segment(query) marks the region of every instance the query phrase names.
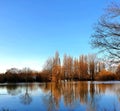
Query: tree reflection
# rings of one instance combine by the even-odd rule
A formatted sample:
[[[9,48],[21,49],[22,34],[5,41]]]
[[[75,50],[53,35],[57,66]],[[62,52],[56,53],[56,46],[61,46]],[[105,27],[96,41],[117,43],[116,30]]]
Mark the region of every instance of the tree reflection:
[[[43,96],[42,101],[44,102],[46,110],[49,111],[55,111],[59,110],[61,106],[61,102],[63,102],[63,107],[66,107],[67,109],[72,111],[73,110],[77,107],[85,106],[85,110],[88,111],[108,111],[109,107],[105,106],[101,106],[100,100],[101,102],[101,97],[106,94],[107,94],[108,91],[112,92],[113,91],[119,99],[120,90],[120,86],[119,88],[116,84],[116,88],[114,84],[97,83],[93,82],[65,82],[57,83],[57,84],[53,82],[53,83],[32,84],[29,85],[28,82],[25,87],[24,94],[21,96],[20,97],[21,103],[25,105],[29,105],[32,101],[32,98],[29,91],[32,90],[36,90],[39,88],[42,90],[45,95]],[[15,84],[14,86],[7,86],[7,90],[9,94],[14,95],[20,93],[21,90],[18,89],[20,89],[20,85],[18,88]],[[113,105],[111,107],[113,110],[114,111],[115,108],[119,106],[115,105],[119,103],[117,102],[116,101],[114,108]]]
[[[57,111],[61,110],[61,107],[65,108],[65,110],[72,111],[76,110],[78,108],[83,108],[84,106],[84,109],[80,109],[80,111],[119,111],[120,107],[119,105],[120,103],[120,82],[119,84],[115,84],[107,82],[97,82],[93,81],[95,82],[68,82],[54,83],[56,82],[51,83],[29,84],[25,84],[24,89],[24,93],[20,96],[20,102],[25,105],[27,105],[31,104],[32,107],[31,101],[32,103],[32,98],[30,94],[35,91],[39,94],[39,92],[37,92],[40,88],[40,95],[42,98],[42,101],[40,100],[42,103],[43,102],[47,111]],[[5,86],[0,86],[0,89],[5,88],[10,95],[14,95],[17,97],[16,95],[23,91],[23,90],[21,90],[24,84],[20,85],[14,85],[10,84]],[[1,108],[0,111],[11,111],[13,110],[6,109],[2,110]],[[110,94],[110,100],[111,100],[110,102],[108,98]],[[111,105],[110,108],[107,104],[107,103]],[[105,104],[104,99],[106,99],[106,103]],[[42,96],[41,96],[41,92],[42,94]],[[41,98],[39,98],[37,99],[41,99]],[[40,101],[39,100],[35,100],[38,101]],[[107,99],[106,97],[107,95]],[[30,92],[31,90],[31,93]]]
[[[62,91],[64,98],[64,103],[67,107],[68,106],[74,107],[72,105],[75,99],[74,98],[74,90],[73,89],[74,87],[72,82],[68,82],[70,83],[64,85],[64,87],[62,84],[63,88],[62,86],[63,91]]]
[[[120,103],[120,85],[118,84],[119,85],[114,85],[114,90],[116,94],[119,101]]]
[[[88,83],[86,82],[80,82],[77,87],[78,87],[79,93],[79,97],[81,105],[82,104],[86,104],[87,103],[88,93]]]
[[[0,111],[17,111],[14,109],[2,108]]]
[[[47,94],[43,97],[43,101],[47,109],[47,111],[56,111],[56,109],[53,96],[52,93],[53,89],[52,91],[52,83],[48,83],[48,85],[46,82],[44,89],[45,87],[44,91],[46,92],[47,90]]]
[[[63,97],[64,106],[66,106],[69,110],[73,110],[77,107],[81,107],[78,105],[85,105],[86,107],[86,111],[100,111],[104,109],[102,109],[100,110],[101,107],[99,101],[100,103],[101,96],[106,93],[106,90],[113,90],[113,86],[110,84],[96,84],[93,82],[67,82],[65,83],[56,84],[54,83],[49,83],[44,86],[41,87],[46,94],[43,99],[44,103],[46,104],[47,108],[48,111],[53,111],[58,110],[60,106],[59,106],[61,98]],[[105,108],[106,110],[106,107]]]
[[[97,105],[97,104],[99,100],[97,102],[97,98],[95,96],[95,92],[96,94],[95,89],[95,83],[94,85],[93,81],[91,81],[90,85],[89,94],[90,92],[90,97],[87,104],[87,111],[97,111],[98,106]]]
[[[44,102],[48,108],[47,107],[48,111],[56,110],[59,109],[59,106],[61,98],[63,95],[64,105],[69,107],[70,109],[68,110],[73,110],[76,106],[75,102],[76,103],[80,101],[78,100],[80,100],[82,104],[87,103],[88,91],[88,83],[77,82],[73,83],[75,82],[68,82],[66,83],[59,83],[61,84],[57,83],[59,84],[51,83],[47,84],[46,87],[41,87],[46,94],[47,92],[47,96],[45,95],[43,99]]]
[[[29,93],[28,86],[28,82],[25,88],[27,88],[25,90],[25,94],[20,97],[21,101],[21,103],[25,105],[29,105],[32,101],[32,98]]]
[[[14,95],[14,96],[19,94],[20,92],[21,94],[21,90],[20,86],[16,85],[13,85],[11,84],[6,86],[8,94],[13,95]]]
[[[47,108],[48,111],[52,111],[57,110],[57,109],[59,106],[59,100],[61,97],[61,88],[60,84],[51,83],[47,83],[49,84],[46,84],[43,90],[45,91],[43,92],[47,92],[47,96],[45,95],[43,99],[44,103],[46,104]]]

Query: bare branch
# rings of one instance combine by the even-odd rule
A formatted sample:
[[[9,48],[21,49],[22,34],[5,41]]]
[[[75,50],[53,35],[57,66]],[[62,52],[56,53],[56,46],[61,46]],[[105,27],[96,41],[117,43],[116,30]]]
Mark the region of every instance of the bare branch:
[[[120,19],[118,19],[120,16],[120,5],[116,3],[112,3],[107,9],[106,15],[105,13],[101,18],[100,18],[98,22],[95,26],[94,29],[94,33],[92,34],[91,45],[95,48],[99,48],[100,50],[104,50],[104,51],[109,53],[110,57],[109,55],[110,59],[111,57],[118,61],[120,61]]]

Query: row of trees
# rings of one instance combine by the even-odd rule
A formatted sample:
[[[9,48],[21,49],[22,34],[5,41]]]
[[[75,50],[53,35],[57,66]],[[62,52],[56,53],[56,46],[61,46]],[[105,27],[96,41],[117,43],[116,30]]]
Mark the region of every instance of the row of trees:
[[[90,80],[94,81],[95,80],[120,80],[120,66],[119,64],[116,68],[115,66],[113,71],[111,68],[110,70],[107,64],[101,60],[97,58],[95,54],[87,55],[82,55],[77,58],[74,58],[65,54],[62,62],[61,60],[58,52],[56,52],[54,56],[55,57],[48,58],[46,62],[45,63],[43,70],[40,72],[35,71],[31,70],[28,68],[24,68],[21,70],[20,70],[16,68],[12,68],[8,70],[3,74],[0,74],[0,82],[49,82],[54,81],[52,82],[69,81],[75,81]]]
[[[115,72],[110,71],[106,70],[106,63],[101,60],[97,58],[95,54],[87,55],[89,56],[85,55],[82,55],[77,58],[73,58],[72,56],[69,56],[65,54],[63,58],[63,59],[62,63],[61,60],[59,56],[59,54],[60,53],[56,52],[54,57],[53,58],[49,58],[46,62],[44,67],[43,72],[49,73],[49,79],[52,81],[58,81],[56,82],[63,80],[68,80],[66,81],[71,80],[69,81],[74,80],[92,80],[101,79],[97,77],[99,76],[97,75],[103,75],[98,77],[102,77],[106,75],[107,73],[107,76],[110,76],[110,79],[118,79],[119,77],[120,71],[119,73],[120,68],[118,65],[118,67],[115,71]],[[108,70],[108,65],[107,68]]]

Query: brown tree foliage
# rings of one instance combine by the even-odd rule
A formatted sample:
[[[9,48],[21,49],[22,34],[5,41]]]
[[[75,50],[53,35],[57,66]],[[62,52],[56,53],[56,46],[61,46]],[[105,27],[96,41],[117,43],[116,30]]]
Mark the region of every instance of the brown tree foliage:
[[[88,73],[88,67],[87,56],[81,55],[79,58],[79,69],[80,79],[85,78],[85,77]]]
[[[52,74],[52,81],[58,82],[61,78],[61,66],[59,54],[57,51],[55,54],[55,58],[54,56],[53,61]]]
[[[120,64],[119,64],[116,70],[116,73],[119,80],[120,78]]]
[[[0,77],[0,82],[37,82],[54,82],[69,81],[74,80],[72,81],[91,80],[111,80],[120,79],[119,75],[120,71],[120,64],[118,67],[116,71],[116,75],[110,72],[113,72],[111,71],[106,71],[105,64],[104,62],[96,57],[97,56],[93,54],[86,56],[87,55],[83,55],[79,56],[79,59],[75,58],[75,59],[71,56],[66,55],[66,54],[64,55],[62,65],[60,59],[59,54],[60,53],[56,52],[54,57],[52,58],[48,58],[42,71],[41,72],[37,72],[32,70],[28,68],[24,68],[21,70],[20,70],[16,68],[12,68],[8,70],[7,70],[5,74],[1,74]],[[107,69],[109,69],[108,66]],[[107,73],[109,72],[110,74]],[[117,79],[116,77],[117,75]]]
[[[116,72],[118,74],[120,74],[120,65],[118,65]]]
[[[94,77],[96,73],[96,55],[95,55],[91,54],[93,55],[88,55],[88,59],[89,63],[88,61],[89,65],[89,73],[91,77],[91,80],[94,80]]]

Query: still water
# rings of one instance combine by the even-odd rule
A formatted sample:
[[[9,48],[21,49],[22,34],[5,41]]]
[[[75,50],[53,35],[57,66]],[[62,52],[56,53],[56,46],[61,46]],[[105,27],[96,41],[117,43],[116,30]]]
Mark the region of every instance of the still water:
[[[30,83],[24,84],[26,83],[12,84],[0,84],[0,111],[120,111],[120,82],[67,82],[65,83]]]

